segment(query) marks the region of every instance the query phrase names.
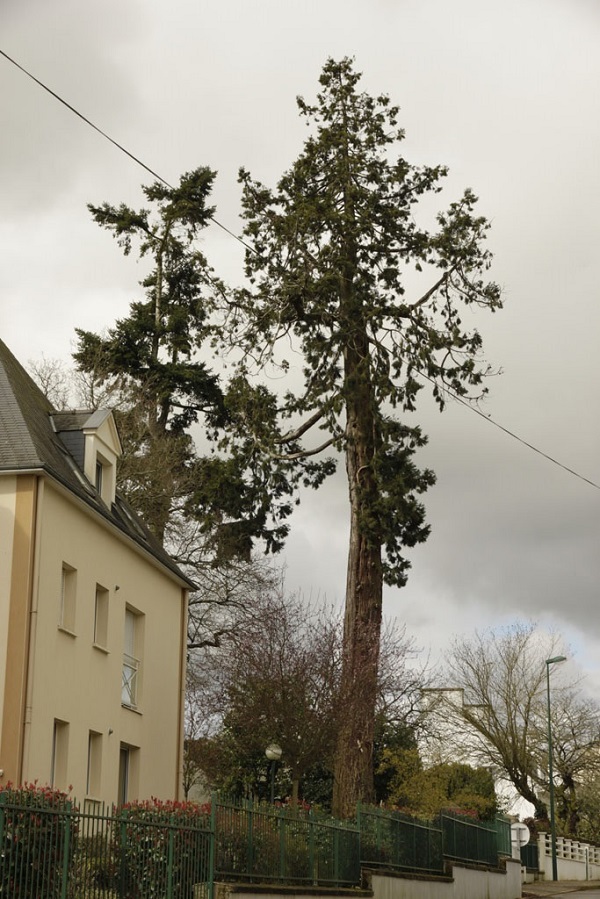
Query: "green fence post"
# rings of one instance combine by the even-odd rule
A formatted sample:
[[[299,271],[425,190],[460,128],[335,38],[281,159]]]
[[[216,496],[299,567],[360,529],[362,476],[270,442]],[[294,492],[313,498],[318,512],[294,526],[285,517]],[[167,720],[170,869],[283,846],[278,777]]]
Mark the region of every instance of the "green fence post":
[[[120,815],[119,833],[120,851],[119,891],[119,895],[120,899],[126,899],[127,851],[127,811],[122,809]]]
[[[253,857],[254,853],[253,848],[253,827],[254,823],[253,806],[252,800],[248,799],[246,802],[247,824],[247,868],[251,883],[253,879],[254,860]]]
[[[360,800],[358,800],[356,808],[356,817],[358,832],[358,841],[359,861],[362,862],[363,858],[363,850],[362,827],[362,821],[361,817],[362,811],[362,804]]]
[[[0,794],[0,846],[5,846],[5,810],[6,794],[2,791]],[[0,888],[4,887],[0,880]]]
[[[340,882],[340,829],[336,826],[333,831],[333,869],[334,883],[337,887],[341,886]]]
[[[285,879],[286,861],[286,821],[284,815],[280,814],[278,817],[279,827],[279,875],[281,879]]]
[[[175,821],[174,816],[170,816],[168,826],[167,866],[167,888],[166,899],[173,899],[173,877],[174,855],[174,845]]]
[[[313,821],[309,818],[308,824],[309,834],[309,869],[313,885],[317,885],[315,866],[315,850],[314,827]]]
[[[217,796],[214,792],[211,797],[211,810],[210,823],[209,846],[208,873],[208,899],[214,899],[215,889],[215,870],[216,848],[217,805]]]
[[[71,846],[71,816],[72,804],[68,802],[64,814],[65,826],[63,842],[63,852],[61,876],[61,888],[60,899],[66,899],[67,895],[67,891],[69,870],[69,862]],[[60,821],[60,811],[58,814]]]

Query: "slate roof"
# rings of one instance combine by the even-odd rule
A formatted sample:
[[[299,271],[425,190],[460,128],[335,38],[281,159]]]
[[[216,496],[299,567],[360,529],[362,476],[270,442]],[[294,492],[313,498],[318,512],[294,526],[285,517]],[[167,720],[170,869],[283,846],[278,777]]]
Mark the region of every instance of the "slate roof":
[[[110,522],[193,589],[195,585],[179,568],[158,541],[119,494],[110,510],[101,500],[93,485],[88,482],[76,460],[67,449],[68,441],[63,442],[58,433],[78,431],[85,427],[98,427],[109,414],[108,410],[79,410],[71,412],[56,412],[52,405],[4,343],[0,339],[0,472],[43,471],[58,481],[102,517]]]

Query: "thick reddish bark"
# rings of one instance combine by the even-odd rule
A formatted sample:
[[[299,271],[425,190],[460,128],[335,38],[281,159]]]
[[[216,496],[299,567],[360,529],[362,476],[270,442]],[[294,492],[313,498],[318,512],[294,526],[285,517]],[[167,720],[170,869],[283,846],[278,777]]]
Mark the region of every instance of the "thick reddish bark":
[[[365,338],[346,353],[346,381],[348,385],[346,464],[351,514],[344,629],[344,648],[342,674],[342,699],[335,768],[333,810],[336,816],[344,818],[354,816],[357,801],[370,801],[373,797],[373,745],[382,608],[382,581],[381,544],[377,537],[376,515],[378,492],[373,466],[377,443],[372,391],[369,375]]]

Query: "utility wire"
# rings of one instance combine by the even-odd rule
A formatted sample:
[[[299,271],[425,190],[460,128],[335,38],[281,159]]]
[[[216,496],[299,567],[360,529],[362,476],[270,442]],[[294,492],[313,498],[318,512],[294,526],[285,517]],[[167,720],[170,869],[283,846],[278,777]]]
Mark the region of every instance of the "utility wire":
[[[59,95],[12,58],[0,48],[0,54],[64,106],[103,137],[163,184],[172,190],[176,189],[170,183],[109,135]],[[236,240],[250,252],[256,253],[256,250],[245,242],[238,236],[215,218],[212,216],[208,216],[212,222]]]
[[[567,466],[522,438],[486,414],[459,395],[446,387],[442,387],[432,378],[417,368],[413,369],[422,377],[463,405],[472,412],[476,414],[486,421],[531,450],[562,469],[600,491],[600,485]]]
[[[176,189],[170,183],[109,135],[11,57],[0,48],[0,55],[7,60],[103,137],[159,181],[172,190]],[[445,391],[450,396],[486,421],[531,450],[575,477],[595,488],[600,490],[600,485],[591,480],[565,465],[508,429],[455,393],[446,388],[442,388],[430,377],[423,372],[416,370],[424,378]],[[256,250],[215,218],[210,216],[211,221],[239,243],[249,252],[256,254]]]

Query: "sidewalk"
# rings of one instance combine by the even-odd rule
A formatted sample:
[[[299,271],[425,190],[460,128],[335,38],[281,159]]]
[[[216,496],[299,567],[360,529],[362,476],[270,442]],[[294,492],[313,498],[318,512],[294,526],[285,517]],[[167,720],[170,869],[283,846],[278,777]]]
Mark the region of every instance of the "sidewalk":
[[[522,896],[526,899],[531,896],[534,899],[542,899],[542,897],[550,897],[570,892],[593,890],[600,890],[600,881],[537,881],[530,883],[524,883],[522,889]]]

